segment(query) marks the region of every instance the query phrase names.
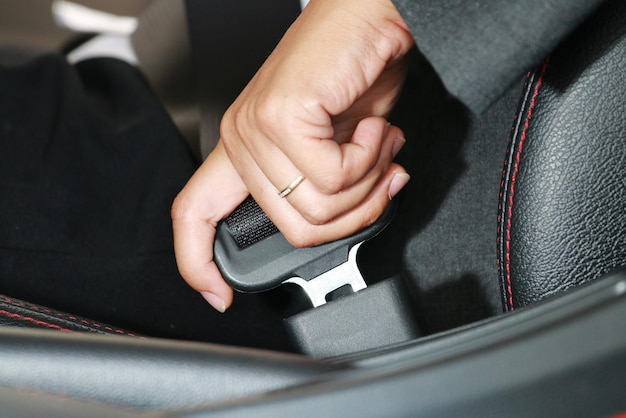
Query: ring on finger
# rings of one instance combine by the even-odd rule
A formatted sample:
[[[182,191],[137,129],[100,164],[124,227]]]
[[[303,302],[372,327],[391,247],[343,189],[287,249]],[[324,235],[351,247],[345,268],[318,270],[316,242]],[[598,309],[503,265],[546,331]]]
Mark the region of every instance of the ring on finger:
[[[304,175],[300,175],[295,179],[286,187],[281,191],[278,193],[279,197],[284,198],[288,195],[300,185],[305,179]]]

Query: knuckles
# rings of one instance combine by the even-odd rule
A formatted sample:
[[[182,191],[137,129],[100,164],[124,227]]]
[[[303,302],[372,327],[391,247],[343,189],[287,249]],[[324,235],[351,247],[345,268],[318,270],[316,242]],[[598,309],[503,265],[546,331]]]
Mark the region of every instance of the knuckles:
[[[253,108],[251,116],[254,118],[254,122],[260,131],[269,136],[275,136],[274,130],[284,122],[284,118],[281,117],[281,108],[284,104],[283,101],[271,95],[263,95],[257,99]]]
[[[314,174],[309,176],[309,180],[313,183],[316,189],[323,194],[329,196],[336,195],[344,191],[352,185],[350,182],[349,174],[340,170],[338,167],[329,167],[324,169],[320,169]]]
[[[289,226],[282,232],[288,242],[296,248],[305,248],[320,244],[326,241],[323,236],[320,236],[320,231],[318,226],[302,224],[298,224]]]
[[[333,174],[335,175],[320,175],[317,181],[318,185],[317,186],[319,190],[323,193],[327,195],[334,195],[339,193],[345,189],[347,185],[346,177],[338,173]]]
[[[181,191],[175,198],[172,203],[170,211],[170,216],[173,221],[177,221],[185,218],[189,210],[189,206],[185,198],[183,193]]]
[[[284,235],[288,242],[293,246],[297,248],[305,248],[310,247],[316,245],[316,241],[312,237],[299,233],[295,231],[290,231]]]
[[[227,146],[231,143],[232,138],[236,137],[238,133],[237,131],[239,126],[241,122],[237,120],[241,118],[240,113],[239,112],[231,106],[226,111],[221,120],[220,125],[220,136],[224,144]]]
[[[304,248],[328,242],[344,237],[348,236],[372,224],[377,220],[384,210],[384,205],[374,205],[351,216],[358,216],[357,221],[347,219],[339,223],[331,221],[317,224],[305,222],[294,222],[293,224],[283,225],[282,231],[284,236],[290,244],[297,248]],[[332,223],[332,225],[327,224]]]
[[[335,209],[331,206],[327,204],[317,204],[300,210],[301,215],[309,224],[318,226],[327,224],[336,218],[338,214]]]

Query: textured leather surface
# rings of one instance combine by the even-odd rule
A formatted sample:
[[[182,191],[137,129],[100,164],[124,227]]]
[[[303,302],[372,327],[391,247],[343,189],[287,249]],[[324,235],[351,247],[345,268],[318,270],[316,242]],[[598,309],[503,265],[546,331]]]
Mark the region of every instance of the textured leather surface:
[[[13,327],[47,329],[70,333],[75,332],[84,332],[117,335],[123,335],[133,337],[137,337],[138,335],[129,331],[85,318],[55,310],[9,297],[0,295],[0,327]]]
[[[32,391],[99,401],[123,407],[148,408],[170,408],[196,405],[278,389],[310,380],[320,374],[338,370],[342,366],[336,366],[288,354],[279,354],[255,350],[175,342],[145,338],[123,329],[5,296],[0,295],[0,387],[16,387]],[[25,333],[15,328],[46,329],[58,332],[42,333]],[[107,338],[91,338],[94,334],[109,334]],[[101,416],[116,416],[117,410],[112,410]],[[112,338],[111,335],[136,338]],[[63,416],[50,413],[45,416]]]
[[[613,1],[608,3],[583,27],[555,51],[537,71],[528,75],[519,110],[512,132],[510,146],[503,174],[498,225],[498,239],[499,265],[505,309],[512,310],[589,281],[619,266],[626,265],[626,35],[626,2]]]
[[[152,339],[122,338],[90,334],[71,334],[0,327],[0,386],[64,396],[75,399],[88,399],[122,407],[162,409],[197,406],[284,388],[309,381],[327,373],[338,371],[345,367],[290,354],[207,344]]]

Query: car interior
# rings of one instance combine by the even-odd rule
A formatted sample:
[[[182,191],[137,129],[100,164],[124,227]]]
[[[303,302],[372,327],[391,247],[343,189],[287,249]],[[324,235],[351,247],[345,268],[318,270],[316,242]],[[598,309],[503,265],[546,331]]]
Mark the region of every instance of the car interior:
[[[215,249],[219,267],[237,292],[232,310],[221,317],[198,297],[165,311],[168,316],[204,316],[207,329],[197,330],[197,320],[175,329],[138,322],[137,318],[92,317],[88,307],[32,296],[16,286],[0,290],[0,415],[9,417],[44,416],[181,417],[260,416],[425,417],[552,416],[617,417],[626,415],[624,380],[626,376],[626,162],[626,3],[610,0],[508,91],[485,114],[475,115],[447,92],[426,60],[414,50],[404,93],[389,120],[404,130],[408,142],[398,157],[413,179],[376,224],[345,240],[305,249],[292,248],[251,198],[221,224]],[[108,19],[86,29],[71,21],[53,23],[53,8],[76,6],[64,1],[20,1],[23,11],[10,0],[0,1],[0,67],[18,65],[47,50],[59,50],[72,62],[88,64],[98,53],[137,68],[138,77],[152,88],[192,151],[200,159],[210,151],[218,134],[219,119],[241,82],[219,79],[221,95],[199,99],[191,65],[191,47],[172,14],[162,1],[80,1],[94,10],[83,12]],[[33,28],[26,23],[40,15]],[[418,90],[423,101],[412,100]]]

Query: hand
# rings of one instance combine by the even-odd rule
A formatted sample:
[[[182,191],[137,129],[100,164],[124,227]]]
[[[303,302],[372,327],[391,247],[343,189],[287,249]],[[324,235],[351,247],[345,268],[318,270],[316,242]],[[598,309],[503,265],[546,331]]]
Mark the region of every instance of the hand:
[[[222,313],[232,303],[232,290],[225,284],[211,256],[216,224],[227,215],[250,193],[291,243],[297,246],[309,246],[347,236],[374,222],[384,210],[389,201],[409,180],[404,168],[391,162],[405,141],[399,128],[388,125],[385,119],[398,97],[406,71],[404,56],[412,45],[412,39],[390,0],[312,0],[253,79],[224,116],[221,127],[221,139],[217,147],[177,197],[172,209],[176,256],[182,276]],[[300,174],[307,179],[285,198],[279,198],[278,193]]]

